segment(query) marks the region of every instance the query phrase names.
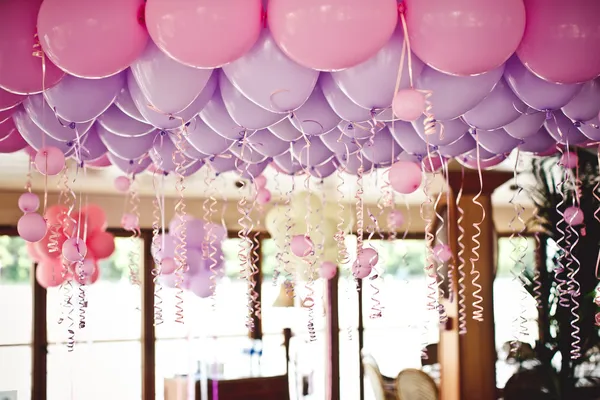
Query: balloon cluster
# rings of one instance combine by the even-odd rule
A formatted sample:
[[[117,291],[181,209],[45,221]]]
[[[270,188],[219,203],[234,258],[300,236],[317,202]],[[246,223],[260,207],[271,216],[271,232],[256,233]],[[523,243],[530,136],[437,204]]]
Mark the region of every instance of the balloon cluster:
[[[177,244],[180,239],[178,235],[180,220],[177,216],[169,223],[169,231],[159,235],[158,239],[152,245],[152,255],[156,264],[160,266],[161,280],[167,287],[174,287],[178,278],[176,272],[179,267],[184,268],[181,287],[202,298],[212,296],[214,289],[214,280],[223,276],[225,264],[222,245],[227,236],[227,230],[221,225],[210,223],[205,223],[201,220],[187,215],[185,219],[186,241],[186,265],[181,267],[176,259]]]
[[[458,0],[450,7],[445,0],[404,0],[399,9],[396,0],[333,0],[323,7],[323,0],[269,0],[264,13],[260,0],[242,0],[185,2],[162,0],[111,0],[100,3],[71,0],[11,0],[0,3],[0,80],[0,152],[13,152],[30,146],[44,154],[58,152],[91,166],[115,165],[129,175],[148,169],[175,172],[173,136],[184,135],[182,175],[194,174],[206,163],[216,172],[237,171],[246,177],[258,175],[270,164],[290,175],[304,170],[323,178],[340,168],[355,175],[361,164],[366,172],[402,160],[421,161],[433,150],[470,168],[496,166],[516,147],[525,152],[543,155],[559,143],[579,146],[600,139],[598,115],[600,107],[600,34],[600,3],[581,0],[566,2],[559,0]],[[563,26],[577,26],[577,34],[562,34]],[[127,44],[113,45],[127,36]]]
[[[101,207],[92,203],[67,216],[68,211],[66,207],[59,205],[54,205],[47,208],[44,217],[44,233],[37,241],[33,241],[19,230],[19,235],[28,241],[27,246],[28,254],[38,265],[36,271],[36,280],[44,288],[59,286],[66,280],[74,280],[81,284],[91,284],[97,281],[100,272],[97,261],[110,257],[115,250],[114,235],[106,231],[107,222],[105,213]],[[28,202],[34,197],[22,195],[18,204],[21,209],[31,209],[35,202]]]

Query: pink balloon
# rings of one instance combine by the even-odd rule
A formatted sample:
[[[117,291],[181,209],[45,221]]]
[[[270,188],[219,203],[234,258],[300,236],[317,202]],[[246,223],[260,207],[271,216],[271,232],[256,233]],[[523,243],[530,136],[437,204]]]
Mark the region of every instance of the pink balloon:
[[[392,107],[395,116],[400,120],[410,122],[415,121],[422,115],[426,108],[426,102],[424,93],[414,89],[401,89],[395,96],[393,100]]]
[[[372,267],[368,264],[360,264],[358,260],[353,263],[352,268],[352,273],[354,277],[358,279],[362,279],[367,278],[370,274],[372,270]]]
[[[104,78],[121,72],[140,56],[146,46],[148,35],[140,19],[144,4],[143,0],[109,0],[102,2],[90,0],[44,0],[38,14],[37,24],[41,45],[47,57],[63,70],[71,75],[84,78]]]
[[[129,231],[135,231],[139,229],[139,217],[133,214],[129,213],[124,213],[121,219],[121,227],[126,230]]]
[[[379,256],[377,251],[372,248],[367,247],[360,250],[357,255],[357,260],[356,260],[359,265],[363,267],[368,266],[372,268],[376,266],[379,260]]]
[[[95,231],[88,240],[87,243],[88,250],[92,252],[97,259],[104,259],[109,257],[113,254],[115,250],[115,246],[114,237],[111,233],[103,231]]]
[[[76,262],[80,261],[84,259],[87,253],[87,247],[85,243],[81,238],[77,237],[73,237],[68,239],[63,243],[62,250],[62,254],[65,259],[72,262]]]
[[[20,237],[29,242],[37,242],[43,239],[46,234],[47,227],[45,219],[39,214],[35,213],[27,213],[21,217],[18,221],[17,226],[17,230]]]
[[[578,164],[578,157],[577,153],[569,151],[564,153],[563,153],[560,158],[558,164],[566,168],[576,168]]]
[[[269,27],[279,47],[291,58],[300,64],[317,70],[334,71],[354,66],[365,61],[383,47],[393,33],[397,22],[397,4],[395,0],[305,0],[301,2],[294,0],[271,0],[268,5],[268,19]]]
[[[421,168],[426,172],[430,173],[439,171],[442,167],[446,161],[443,157],[441,157],[437,154],[430,154],[422,159],[421,164]]]
[[[46,258],[44,255],[37,251],[35,244],[35,243],[30,242],[26,242],[26,246],[27,252],[32,261],[39,263],[40,262],[45,258]]]
[[[394,229],[401,227],[404,223],[405,218],[402,212],[398,210],[391,210],[387,218],[388,226]]]
[[[36,212],[38,210],[40,203],[39,197],[35,193],[26,192],[21,195],[18,200],[18,205],[20,210],[26,213]]]
[[[64,77],[64,72],[57,68],[51,61],[46,58],[46,68],[44,77],[42,58],[33,55],[34,49],[37,19],[38,13],[42,0],[25,0],[21,1],[4,1],[0,3],[0,61],[0,87],[10,92],[24,95],[38,93],[57,84]]]
[[[600,21],[597,17],[600,13],[600,3],[593,0],[575,0],[567,2],[559,0],[526,0],[525,5],[527,16],[527,28],[517,52],[520,59],[534,74],[548,81],[558,83],[580,83],[596,78],[600,73]]]
[[[267,183],[267,178],[263,175],[259,175],[261,176],[257,176],[254,180],[254,184],[260,189],[261,188],[265,188]]]
[[[177,269],[177,265],[173,258],[165,258],[160,262],[161,270],[161,274],[165,275],[169,275],[174,273]]]
[[[11,118],[13,114],[17,109],[17,106],[15,106],[4,110],[0,110],[0,125],[5,122],[11,119]]]
[[[16,94],[0,89],[0,111],[8,110],[16,106],[22,102],[25,98],[24,96]],[[0,117],[0,122],[2,121],[2,117]]]
[[[572,206],[565,209],[564,214],[564,219],[568,225],[575,226],[580,225],[584,223],[584,214],[580,207]]]
[[[85,223],[87,227],[88,233],[93,233],[98,231],[105,230],[107,226],[107,219],[106,214],[103,208],[98,205],[94,204],[89,204],[80,209],[81,219],[82,223]]]
[[[452,252],[450,246],[446,244],[438,244],[434,246],[433,251],[434,256],[441,262],[443,263],[448,261],[453,257]]]
[[[120,176],[116,178],[115,177],[114,185],[117,190],[118,191],[124,193],[128,191],[130,187],[131,183],[129,178],[125,176]]]
[[[192,2],[185,0],[148,0],[146,7],[146,23],[150,35],[154,41],[163,51],[174,59],[184,64],[199,68],[214,68],[222,66],[235,60],[248,51],[255,43],[261,30],[261,15],[262,9],[260,0],[221,0],[216,2],[211,0],[204,0]]]
[[[389,174],[390,184],[395,191],[402,194],[409,194],[415,192],[420,187],[422,178],[422,171],[418,164],[411,162],[403,161],[399,161],[391,166]]]
[[[0,140],[0,153],[13,153],[17,151],[21,150],[27,147],[28,143],[27,143],[16,129],[13,129],[9,134]]]
[[[271,193],[268,189],[264,188],[260,188],[257,193],[256,198],[256,202],[261,205],[263,205],[268,204],[271,200]]]
[[[65,277],[63,276],[66,272],[60,259],[45,259],[37,265],[35,272],[36,280],[41,287],[45,288],[56,287],[61,285],[65,281]]]
[[[72,265],[72,271],[73,277],[79,284],[86,285],[93,283],[92,278],[98,268],[96,260],[89,253],[82,262],[77,262]]]
[[[46,147],[39,150],[36,155],[34,162],[36,167],[38,171],[44,175],[56,175],[60,173],[63,169],[65,165],[65,159],[64,155],[62,151],[55,147]]]
[[[312,241],[309,236],[301,235],[296,235],[291,238],[290,247],[292,253],[298,257],[305,257],[309,255],[313,252],[314,246]]]
[[[406,16],[411,47],[418,57],[431,67],[449,74],[465,76],[481,74],[498,68],[513,54],[519,45],[525,29],[526,17],[523,0],[510,0],[499,2],[495,0],[455,0],[450,2],[445,0],[405,0]]]
[[[337,266],[335,263],[328,261],[324,261],[319,267],[319,276],[322,278],[329,280],[334,278],[337,272]]]

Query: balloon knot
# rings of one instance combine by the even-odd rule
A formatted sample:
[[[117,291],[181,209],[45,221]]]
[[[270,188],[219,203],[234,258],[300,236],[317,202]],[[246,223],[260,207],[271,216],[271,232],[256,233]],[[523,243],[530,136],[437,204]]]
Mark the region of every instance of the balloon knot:
[[[267,28],[267,11],[265,10],[264,9],[261,13],[261,20],[263,27],[263,28]]]
[[[404,3],[402,2],[398,4],[398,13],[400,14],[404,14],[406,11],[406,7]]]
[[[162,136],[164,136],[168,133],[166,131],[162,130],[161,129],[160,134]]]
[[[546,111],[545,109],[546,116],[546,120],[548,120],[552,119],[553,115],[552,110],[548,109]]]
[[[76,124],[75,122],[71,122],[69,125],[70,130],[71,129],[75,129],[76,125]]]
[[[582,122],[580,121],[575,121],[573,122],[574,126],[578,128],[582,126]]]
[[[145,2],[141,4],[138,10],[137,18],[138,22],[141,26],[146,27],[145,14]]]

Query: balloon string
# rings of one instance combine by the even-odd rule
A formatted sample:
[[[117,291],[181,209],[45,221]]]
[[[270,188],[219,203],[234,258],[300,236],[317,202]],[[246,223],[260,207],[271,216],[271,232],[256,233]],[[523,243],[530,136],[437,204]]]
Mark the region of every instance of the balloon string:
[[[285,194],[284,210],[285,232],[284,244],[282,254],[283,266],[285,274],[285,283],[286,293],[289,297],[293,297],[295,294],[294,288],[295,284],[294,277],[290,264],[290,254],[291,232],[294,226],[291,213],[291,204],[292,194],[295,189],[295,183],[296,179],[293,175],[290,189]]]
[[[435,217],[438,222],[436,231],[435,236],[435,244],[442,244],[441,238],[444,227],[444,219],[439,212],[439,205],[441,200],[444,193],[443,186],[439,191],[434,202],[433,209],[435,213]],[[444,288],[445,277],[444,274],[444,262],[438,261],[436,271],[437,279],[436,277],[437,284],[437,288],[440,298],[445,298],[446,296]],[[443,167],[444,161],[438,150],[437,152],[439,157],[442,162]],[[437,174],[436,172],[433,172],[433,180]],[[432,164],[434,160],[430,160],[430,164]]]
[[[87,278],[83,270],[83,258],[86,254],[79,254],[83,257],[79,261],[72,264],[74,274],[78,274],[79,278],[79,294],[78,298],[79,312],[79,330],[84,329],[86,325],[86,310],[88,303],[86,299],[86,282]],[[85,243],[87,239],[87,212],[83,225],[81,219],[81,213],[79,213],[77,227],[77,239],[82,238],[83,242]],[[80,186],[79,201],[79,209],[81,210],[83,196],[82,192],[84,186]],[[84,180],[87,180],[87,167],[83,166]],[[81,234],[81,226],[84,225],[83,234]],[[86,207],[87,205],[87,199],[86,201]]]
[[[344,172],[345,174],[345,167],[341,164],[336,171],[336,173],[338,180],[338,185],[336,186],[336,190],[339,195],[338,208],[338,216],[337,231],[334,237],[337,244],[337,265],[342,266],[348,264],[350,260],[350,256],[345,241],[347,226],[344,216],[345,214],[344,197],[344,193],[342,189],[345,185]],[[348,149],[347,144],[345,149]]]
[[[205,228],[208,227],[204,233],[204,239],[202,242],[202,258],[209,261],[210,279],[211,302],[212,310],[216,312],[216,291],[218,275],[217,266],[217,261],[215,257],[216,253],[214,227],[212,220],[213,216],[216,211],[214,207],[216,200],[214,196],[214,186],[215,178],[212,168],[206,168],[205,171],[204,185],[207,196],[203,201],[202,207],[203,209],[203,219]]]
[[[541,241],[539,229],[542,225],[543,221],[539,214],[539,210],[537,206],[533,208],[532,221],[535,227],[534,236],[535,243],[536,265],[537,266],[534,270],[533,279],[533,289],[534,299],[536,303],[536,308],[541,309],[542,307],[542,288],[543,284],[540,271],[541,268],[546,268],[546,260],[540,257]]]
[[[594,217],[596,221],[600,223],[600,195],[599,197],[600,180],[598,180],[592,191],[594,197],[596,201],[597,205],[596,211],[594,213]],[[596,266],[595,271],[595,275],[596,279],[600,279],[599,271],[600,263],[600,249],[598,252]],[[600,286],[596,286],[596,290],[594,299],[594,303],[598,306],[600,306]],[[597,152],[597,167],[600,173],[600,147]],[[595,321],[597,326],[600,326],[600,311],[595,316]]]
[[[580,270],[581,264],[574,252],[578,243],[579,243],[580,235],[575,226],[569,225],[568,229],[569,229],[575,238],[575,239],[571,244],[569,250],[570,255],[568,263],[569,295],[570,293],[572,306],[570,311],[572,316],[571,324],[571,333],[572,341],[570,354],[572,361],[581,357],[581,343],[579,323],[580,319],[578,311],[580,307],[579,298],[581,294],[581,288],[579,283],[576,278]],[[575,263],[574,269],[570,266]]]
[[[480,226],[485,220],[486,214],[485,209],[479,200],[483,192],[483,179],[481,166],[480,145],[478,131],[475,131],[476,145],[477,168],[480,187],[479,192],[473,197],[472,202],[480,208],[482,213],[481,219],[477,222],[473,223],[473,227],[476,231],[471,240],[473,244],[472,253],[469,259],[471,266],[470,274],[472,278],[471,283],[475,289],[472,294],[473,298],[475,299],[472,304],[473,310],[472,318],[479,322],[483,322],[484,318],[483,313],[484,313],[482,292],[482,287],[479,283],[480,273],[476,268],[476,264],[480,259],[479,250],[481,245],[478,239],[481,235],[482,232]]]
[[[164,175],[162,178],[160,188],[157,187],[156,176],[157,174],[155,169],[152,178],[153,186],[155,195],[153,200],[152,225],[152,246],[153,254],[157,255],[162,253],[163,249],[161,237],[161,228],[164,235],[164,220],[162,217],[164,214],[164,203],[160,195],[164,195]],[[154,267],[152,271],[154,290],[154,327],[159,326],[164,322],[163,317],[162,305],[163,303],[161,293],[162,289],[162,285],[160,281],[160,277],[162,273],[162,258],[155,257]]]
[[[373,265],[374,274],[369,277],[370,285],[373,291],[371,298],[372,304],[370,318],[375,319],[382,317],[382,305],[379,296],[380,291],[377,286],[381,279],[380,267],[377,265]],[[381,236],[381,230],[376,216],[368,208],[367,212],[371,222],[368,228],[369,233],[368,240],[370,246],[374,246],[372,238],[376,232]],[[378,251],[379,258],[378,263],[384,264],[383,255],[381,251]],[[383,209],[379,202],[378,207],[380,207],[380,216]],[[374,263],[370,262],[371,266]]]
[[[76,223],[75,219],[71,215],[74,209],[76,198],[75,194],[69,185],[69,181],[67,168],[65,166],[62,177],[61,199],[66,210],[61,212],[58,218],[60,226],[65,226],[74,227]],[[67,341],[67,347],[69,352],[74,351],[75,339],[75,323],[72,314],[76,311],[72,302],[73,292],[72,279],[66,279],[63,285],[64,289],[64,306],[69,324],[67,331],[68,336]],[[73,233],[72,228],[66,230],[62,230],[67,239],[71,238]],[[64,273],[67,273],[69,266],[68,261],[63,258],[63,267]]]
[[[274,268],[273,277],[272,282],[273,286],[276,286],[283,267],[283,248],[279,240],[275,240],[276,249],[277,249],[275,257],[276,261]],[[275,169],[275,173],[273,179],[275,187],[275,198],[273,206],[274,209],[280,209],[279,199],[283,194],[281,190],[280,179],[280,174],[279,169]],[[274,213],[275,218],[272,221],[275,231],[275,237],[280,238],[282,233],[280,228],[279,219],[280,215],[278,213]]]
[[[139,198],[137,188],[137,182],[134,175],[132,176],[129,189],[129,213],[133,218],[132,224],[126,228],[131,233],[130,240],[130,250],[128,253],[128,264],[130,281],[132,285],[140,287],[139,269],[140,257],[138,246],[139,246],[138,240],[141,235],[139,224],[140,215],[139,208],[140,199]]]
[[[450,303],[454,302],[455,290],[455,283],[456,261],[453,254],[452,257],[448,262],[448,299]],[[447,217],[450,218],[451,202],[451,194],[449,176],[448,161],[443,158],[440,153],[440,158],[442,162],[442,173],[445,178],[446,207],[447,211]]]
[[[510,256],[513,265],[511,269],[514,284],[518,284],[521,293],[520,302],[520,313],[516,315],[513,321],[513,340],[511,343],[511,352],[515,355],[518,350],[519,344],[523,337],[528,336],[526,315],[527,309],[527,303],[529,298],[526,286],[531,283],[525,274],[526,266],[524,261],[527,251],[527,241],[523,235],[526,228],[526,224],[522,217],[525,208],[518,201],[518,196],[522,193],[523,187],[519,184],[518,175],[518,171],[520,164],[520,147],[517,147],[513,172],[513,178],[516,189],[508,203],[513,206],[514,214],[509,223],[509,228],[511,232],[509,239],[512,249]],[[514,225],[518,222],[518,226]]]
[[[46,93],[46,76],[47,72],[46,61],[46,57],[41,45],[39,38],[38,33],[34,33],[34,40],[32,56],[40,58],[42,63],[42,93]],[[46,148],[46,134],[42,134],[42,148]],[[42,114],[42,121],[45,117],[45,106],[42,109],[43,116]],[[45,97],[42,95],[42,101],[45,102]]]
[[[560,218],[556,225],[556,228],[559,234],[556,243],[558,256],[557,257],[555,272],[555,279],[557,282],[557,290],[559,298],[559,305],[568,309],[570,302],[567,291],[567,280],[564,276],[568,258],[568,237],[571,232],[566,227],[566,223],[562,209],[566,201],[566,196],[564,187],[568,180],[567,175],[567,170],[560,167],[561,180],[556,183],[556,190],[561,200],[555,206],[556,211]],[[564,152],[561,146],[557,143],[556,147],[563,158]]]
[[[255,317],[260,320],[262,316],[259,294],[256,289],[260,272],[258,266],[260,258],[259,252],[260,246],[260,241],[259,237],[260,233],[260,224],[261,220],[260,216],[262,216],[264,212],[262,205],[261,205],[256,202],[256,198],[258,191],[258,187],[255,182],[255,178],[252,174],[251,170],[247,170],[253,184],[251,187],[254,191],[252,206],[257,205],[257,212],[259,216],[256,220],[256,228],[253,233],[252,240],[253,244],[251,254],[252,260],[251,267],[252,297]]]
[[[183,299],[184,293],[182,285],[184,278],[184,272],[188,270],[187,257],[187,235],[186,212],[186,207],[184,195],[185,187],[184,182],[185,178],[183,174],[185,158],[184,151],[187,145],[183,133],[187,129],[183,120],[181,120],[182,124],[182,129],[175,131],[176,140],[175,144],[177,148],[173,151],[172,160],[175,165],[176,180],[175,187],[178,194],[178,198],[175,207],[175,212],[179,219],[177,229],[178,235],[175,248],[175,259],[177,266],[175,272],[176,306],[176,317],[175,322],[184,324],[184,316]]]
[[[466,275],[465,269],[466,263],[464,256],[466,248],[464,242],[465,234],[465,230],[462,224],[464,217],[464,210],[461,206],[461,202],[463,194],[465,175],[464,167],[461,165],[461,177],[460,188],[456,197],[456,207],[458,216],[457,221],[457,225],[459,232],[457,239],[459,250],[457,254],[458,262],[458,299],[458,312],[459,334],[463,335],[467,333],[467,322],[466,299],[466,287],[465,283]]]

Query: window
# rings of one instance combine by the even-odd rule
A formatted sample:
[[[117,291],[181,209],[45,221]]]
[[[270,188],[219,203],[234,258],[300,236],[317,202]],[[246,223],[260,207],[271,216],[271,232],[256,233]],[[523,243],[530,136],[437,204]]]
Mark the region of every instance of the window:
[[[0,238],[0,319],[2,328],[0,330],[0,391],[7,391],[16,390],[19,399],[31,399],[32,369],[31,343],[32,337],[33,293],[31,284],[33,264],[27,254],[26,243],[20,237],[3,235]]]

